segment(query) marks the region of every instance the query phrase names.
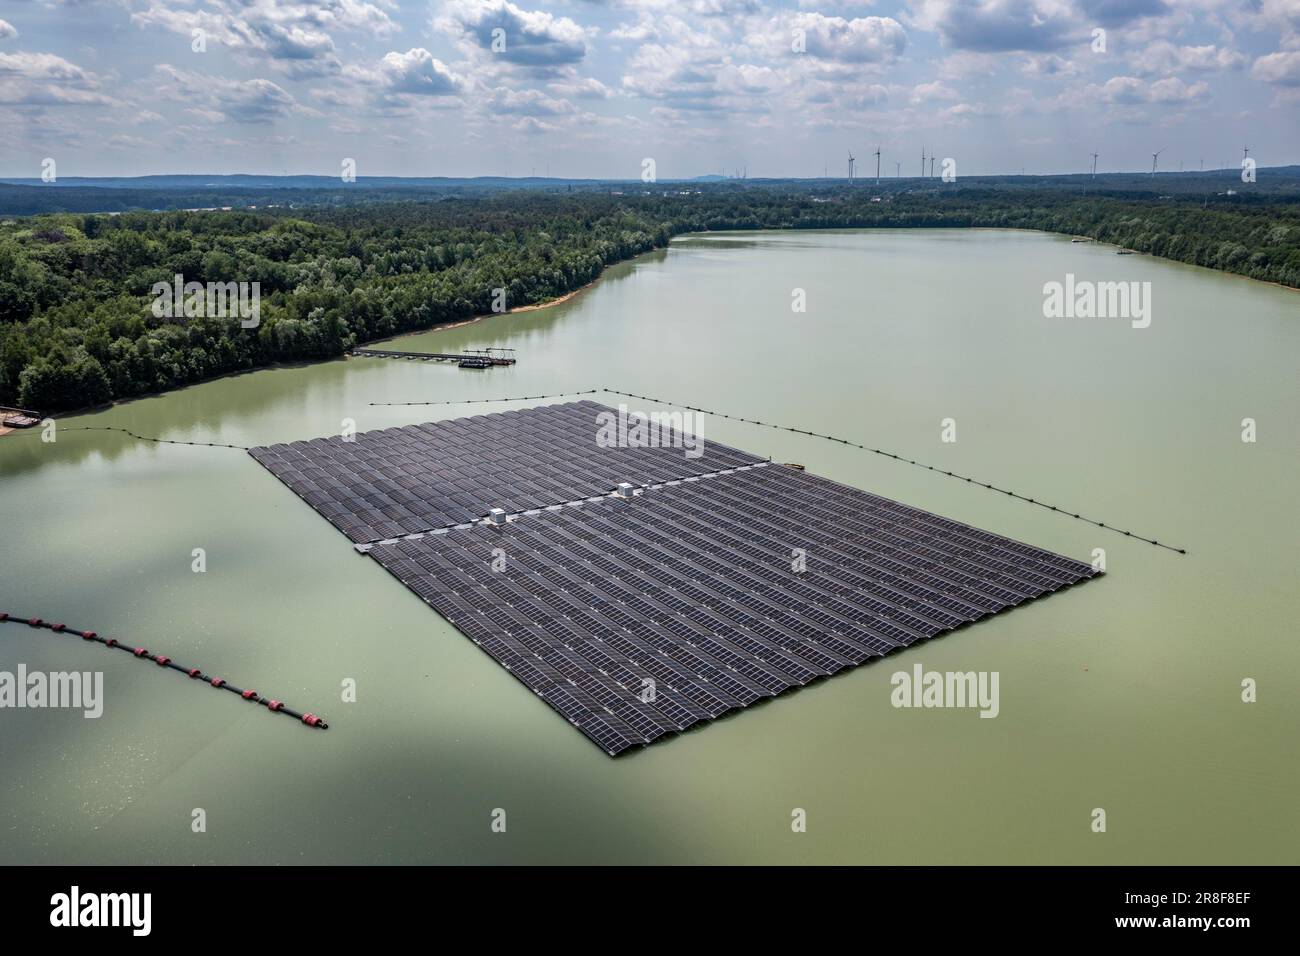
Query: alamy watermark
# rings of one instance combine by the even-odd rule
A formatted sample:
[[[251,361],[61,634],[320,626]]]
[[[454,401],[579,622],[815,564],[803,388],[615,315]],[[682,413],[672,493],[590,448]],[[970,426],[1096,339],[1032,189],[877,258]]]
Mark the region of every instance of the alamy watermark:
[[[83,892],[74,884],[68,893],[56,893],[50,899],[51,909],[50,926],[58,928],[99,927],[113,927],[130,928],[135,937],[149,936],[151,929],[151,892],[103,893]]]
[[[1150,281],[1108,282],[1094,282],[1090,280],[1076,280],[1074,273],[1067,273],[1064,282],[1050,281],[1043,286],[1043,316],[1049,318],[1129,318],[1133,328],[1143,329],[1151,325],[1152,299]]]
[[[20,663],[16,672],[0,671],[0,709],[37,709],[48,708],[81,709],[85,718],[96,719],[103,714],[103,672],[50,672],[28,671],[25,664]]]
[[[700,458],[704,452],[701,417],[691,412],[630,412],[626,404],[620,404],[617,411],[602,411],[596,417],[598,428],[596,440],[600,448],[683,448],[686,458]]]
[[[891,704],[896,708],[978,708],[980,718],[996,718],[999,713],[999,672],[950,672],[924,671],[920,663],[914,665],[912,672],[898,671],[891,676]]]
[[[241,328],[256,328],[260,323],[260,282],[185,282],[182,274],[176,274],[172,283],[159,281],[150,290],[155,297],[151,307],[152,314],[157,318],[239,318]]]

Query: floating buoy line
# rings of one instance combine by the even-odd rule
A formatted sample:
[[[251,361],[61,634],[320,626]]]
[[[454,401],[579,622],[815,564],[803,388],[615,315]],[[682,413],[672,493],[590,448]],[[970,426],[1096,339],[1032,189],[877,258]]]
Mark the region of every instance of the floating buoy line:
[[[139,440],[153,443],[205,447],[237,449],[247,451],[252,447],[225,443],[179,440],[140,435],[125,428],[117,426],[57,426],[56,435],[67,432],[82,431],[104,431],[119,432]],[[33,429],[23,434],[40,434],[38,430]]]
[[[264,706],[270,711],[291,717],[309,727],[325,730],[329,725],[321,718],[311,713],[300,712],[289,707],[280,700],[261,696],[258,691],[236,687],[224,679],[206,674],[199,668],[185,666],[164,655],[153,653],[142,647],[135,647],[120,642],[116,639],[101,636],[94,631],[77,629],[36,617],[25,618],[19,615],[0,612],[0,623],[6,622],[78,636],[84,640],[96,642],[110,648],[115,648],[131,653],[136,659],[152,661],[159,666],[177,671],[196,681],[200,681],[213,688],[225,690],[238,695],[241,699]]]
[[[400,402],[370,402],[369,406],[376,407],[431,406],[465,404],[490,403],[545,400],[589,395],[610,391],[607,389],[594,388],[585,390],[556,394],[499,398],[474,399],[442,401]]]
[[[153,443],[185,446],[222,448],[249,451],[253,446],[248,446],[226,443],[182,440],[140,435],[128,429],[118,426],[59,426],[56,434],[78,431],[108,431],[122,433],[138,440]],[[606,390],[594,388],[575,392],[555,394],[497,398],[486,398],[429,402],[370,402],[370,406],[386,406],[447,405],[535,401],[582,396],[597,394]],[[40,434],[34,430],[25,434]]]
[[[855,448],[981,487],[1019,500],[1108,531],[1183,555],[1187,554],[1187,550],[1085,516],[1070,509],[1049,504],[1041,500],[1023,495],[958,473],[938,468],[913,459],[835,436],[728,414],[662,399],[635,394],[603,387],[602,392],[681,408],[732,420],[821,439]]]
[[[370,402],[371,407],[394,407],[435,406],[533,401],[575,397],[603,393],[668,405],[740,422],[820,439],[858,449],[974,485],[1021,501],[1110,532],[1185,556],[1187,550],[1103,521],[1096,520],[1066,507],[1057,506],[980,480],[847,439],[799,428],[762,421],[653,397],[602,387],[564,393],[500,398],[407,402]],[[249,450],[251,446],[207,442],[174,440],[139,435],[124,428],[113,426],[68,426],[64,431],[90,430],[118,431],[140,440],[158,443]]]

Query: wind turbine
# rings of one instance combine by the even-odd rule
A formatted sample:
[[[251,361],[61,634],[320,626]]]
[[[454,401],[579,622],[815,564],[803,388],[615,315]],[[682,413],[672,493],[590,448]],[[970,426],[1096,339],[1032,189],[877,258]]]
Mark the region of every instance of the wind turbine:
[[[925,152],[925,148],[923,145],[922,149],[921,160],[921,177],[924,178],[925,176],[925,158],[926,160]]]
[[[850,185],[853,181],[854,175],[854,167],[855,159],[852,154],[850,149],[848,152],[848,178]]]
[[[880,179],[881,153],[881,150],[879,144],[875,154],[877,161],[877,167],[876,184],[879,185]]]
[[[901,162],[896,160],[896,178],[901,178]]]
[[[1097,161],[1100,153],[1094,152],[1090,154],[1092,158],[1092,173],[1091,171],[1092,178],[1095,178],[1096,172]]]
[[[934,170],[935,156],[931,154],[930,161],[930,177],[933,178]]]
[[[1164,147],[1160,150],[1153,153],[1153,159],[1151,175],[1154,176],[1157,168],[1157,162],[1159,154],[1164,151]]]

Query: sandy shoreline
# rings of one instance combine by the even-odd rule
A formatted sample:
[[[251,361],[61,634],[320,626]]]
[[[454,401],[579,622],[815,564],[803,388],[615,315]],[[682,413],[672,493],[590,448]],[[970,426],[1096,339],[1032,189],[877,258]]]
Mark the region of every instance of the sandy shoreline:
[[[459,328],[490,318],[542,310],[551,308],[569,301],[596,284],[604,273],[603,269],[601,276],[581,287],[556,298],[540,303],[515,307],[500,313],[488,313],[451,323],[437,325],[428,329],[400,333],[385,339],[370,340],[367,344],[392,341],[396,339]]]

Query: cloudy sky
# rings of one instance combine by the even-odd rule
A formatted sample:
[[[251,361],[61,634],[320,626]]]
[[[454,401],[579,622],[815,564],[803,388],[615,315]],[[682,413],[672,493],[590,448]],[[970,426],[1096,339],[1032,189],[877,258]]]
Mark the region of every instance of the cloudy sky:
[[[747,170],[749,177],[843,175],[849,148],[872,175],[879,144],[885,173],[917,174],[922,150],[957,160],[959,173],[1080,171],[1100,152],[1099,170],[1150,169],[1150,153],[1162,148],[1161,169],[1236,166],[1246,142],[1262,167],[1300,161],[1300,0],[504,0],[0,0],[0,177],[39,176],[43,157],[56,158],[60,176],[246,172],[339,174],[343,158],[356,159],[358,175],[537,175],[635,178],[645,157],[654,157],[660,179]]]

